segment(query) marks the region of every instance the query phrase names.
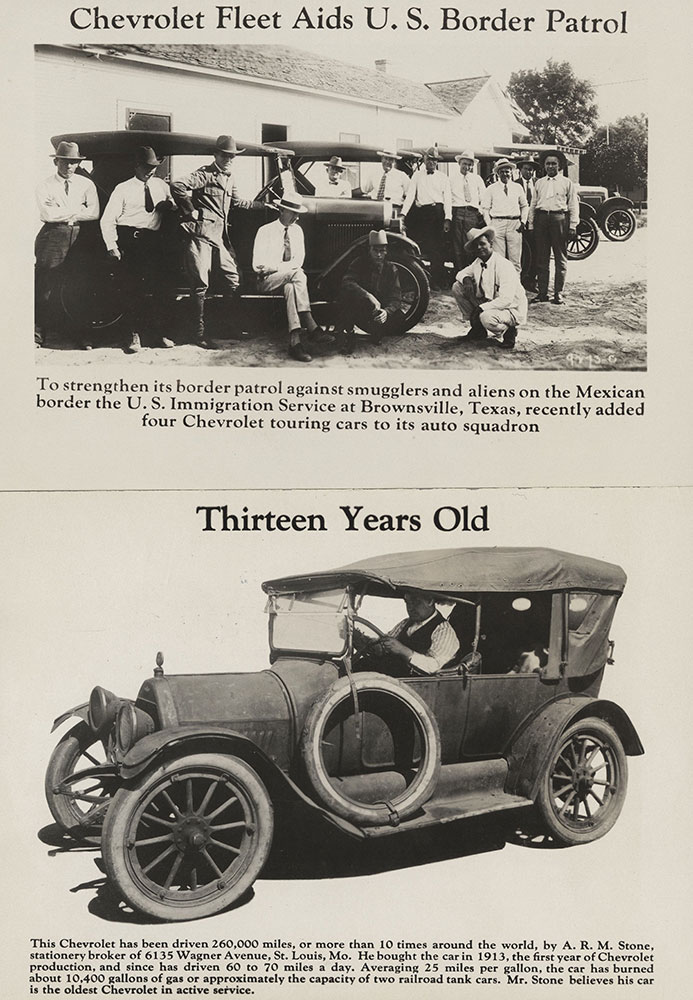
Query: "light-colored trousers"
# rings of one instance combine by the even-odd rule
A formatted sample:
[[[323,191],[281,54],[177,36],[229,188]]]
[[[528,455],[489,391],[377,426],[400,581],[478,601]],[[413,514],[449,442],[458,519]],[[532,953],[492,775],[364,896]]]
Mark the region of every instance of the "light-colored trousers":
[[[300,313],[310,311],[310,302],[308,292],[306,275],[302,269],[290,271],[281,271],[263,276],[258,278],[258,290],[262,293],[268,293],[282,289],[285,299],[289,332],[301,328]]]
[[[480,313],[479,320],[488,333],[500,340],[510,326],[517,326],[517,321],[514,313],[509,309],[486,309]],[[481,304],[474,292],[472,283],[464,286],[456,280],[451,288],[458,306],[465,320],[469,321],[474,310]]]
[[[511,261],[519,274],[521,271],[522,239],[522,233],[517,231],[520,224],[519,220],[491,219],[491,225],[495,231],[493,246],[494,251]]]

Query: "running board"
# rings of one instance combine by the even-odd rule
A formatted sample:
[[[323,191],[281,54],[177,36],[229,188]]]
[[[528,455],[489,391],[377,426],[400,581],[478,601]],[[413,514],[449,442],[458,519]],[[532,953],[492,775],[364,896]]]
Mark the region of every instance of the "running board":
[[[418,829],[433,825],[437,825],[502,811],[527,807],[533,804],[532,800],[521,796],[507,794],[502,792],[493,792],[489,793],[472,793],[441,801],[433,800],[428,803],[414,816],[401,821],[397,828],[389,825],[363,828],[362,833],[367,838],[374,838],[398,832]]]

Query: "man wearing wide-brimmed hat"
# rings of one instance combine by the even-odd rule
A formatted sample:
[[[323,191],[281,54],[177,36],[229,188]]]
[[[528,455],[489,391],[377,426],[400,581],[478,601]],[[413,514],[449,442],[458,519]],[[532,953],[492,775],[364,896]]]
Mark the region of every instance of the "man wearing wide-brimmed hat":
[[[403,205],[409,182],[408,176],[402,171],[396,168],[397,163],[401,161],[402,157],[394,151],[385,149],[377,151],[377,155],[381,157],[381,172],[374,177],[365,178],[361,188],[363,194],[373,200],[386,201],[399,208]]]
[[[527,299],[517,271],[512,263],[494,250],[495,231],[491,226],[471,230],[465,249],[477,257],[472,264],[458,273],[451,289],[464,318],[470,322],[470,329],[467,335],[468,341],[484,341],[490,336],[499,341],[499,346],[509,349],[514,348],[517,335],[517,328],[527,320]]]
[[[56,320],[50,307],[50,299],[56,288],[59,271],[78,238],[81,224],[98,219],[99,205],[96,187],[90,179],[76,172],[83,159],[77,143],[69,141],[60,141],[53,156],[56,171],[38,186],[36,193],[42,226],[35,243],[35,342],[40,346],[43,342],[46,329]]]
[[[397,269],[387,258],[388,239],[385,230],[369,232],[367,252],[359,256],[349,268],[342,279],[338,300],[339,308],[338,338],[344,353],[350,353],[354,343],[354,326],[370,335],[377,344],[383,335],[402,333],[402,295]]]
[[[423,155],[423,168],[419,168],[411,178],[402,211],[407,221],[408,233],[420,246],[423,257],[429,261],[431,266],[431,285],[432,289],[441,288],[445,285],[444,269],[445,241],[444,234],[450,232],[452,216],[451,191],[448,176],[437,170],[440,157],[436,147],[430,147]]]
[[[510,260],[519,274],[521,270],[522,235],[528,216],[528,203],[522,186],[512,180],[513,163],[505,157],[495,163],[494,169],[498,180],[486,188],[482,203],[482,211],[487,225],[493,227],[495,234],[494,251]]]
[[[322,198],[352,198],[352,190],[346,175],[346,168],[340,156],[334,154],[325,165],[326,171],[325,176],[318,179],[315,185],[315,196]]]
[[[312,362],[312,357],[303,341],[302,331],[305,330],[307,338],[317,340],[323,333],[312,315],[305,273],[303,267],[305,256],[305,244],[303,231],[297,223],[299,216],[307,211],[301,195],[286,191],[282,198],[272,204],[278,213],[278,219],[261,227],[257,232],[254,245],[252,266],[257,276],[258,290],[262,293],[270,293],[281,290],[284,294],[289,332],[288,354],[293,359],[302,362]]]
[[[452,240],[455,263],[459,270],[471,263],[471,259],[464,249],[470,229],[484,225],[484,220],[480,210],[486,188],[479,174],[474,172],[475,157],[473,151],[465,150],[454,157],[459,166],[459,171],[451,176],[452,212]]]
[[[112,259],[123,262],[120,272],[130,329],[129,338],[124,350],[132,353],[138,351],[144,339],[153,346],[174,347],[173,341],[160,333],[160,314],[157,301],[163,278],[163,258],[161,240],[161,220],[163,211],[175,208],[167,182],[154,175],[162,162],[150,146],[142,146],[135,149],[134,176],[114,187],[101,219],[101,231],[108,254]]]
[[[231,135],[219,135],[214,148],[214,161],[173,182],[171,192],[182,213],[181,227],[186,241],[184,259],[186,275],[193,294],[193,341],[201,346],[210,346],[205,333],[204,314],[204,302],[212,272],[217,272],[221,277],[224,295],[230,299],[238,292],[240,280],[235,254],[228,232],[230,208],[248,209],[262,205],[238,196],[231,166],[236,155],[242,152]]]

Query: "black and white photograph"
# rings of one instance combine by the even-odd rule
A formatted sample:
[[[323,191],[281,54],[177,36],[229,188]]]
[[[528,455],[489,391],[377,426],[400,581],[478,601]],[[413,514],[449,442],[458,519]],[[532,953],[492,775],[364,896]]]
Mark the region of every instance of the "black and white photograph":
[[[309,31],[291,36],[291,44],[39,44],[35,46],[37,203],[35,333],[37,365],[134,364],[259,367],[564,369],[637,370],[646,369],[647,81],[638,41],[619,28],[619,38],[607,37],[619,59],[606,63],[604,38],[591,38],[579,53],[578,68],[539,45],[514,50],[509,65],[486,46],[468,58],[425,50],[409,61],[390,38],[355,49],[331,40],[301,48]],[[367,8],[387,21],[389,8]]]

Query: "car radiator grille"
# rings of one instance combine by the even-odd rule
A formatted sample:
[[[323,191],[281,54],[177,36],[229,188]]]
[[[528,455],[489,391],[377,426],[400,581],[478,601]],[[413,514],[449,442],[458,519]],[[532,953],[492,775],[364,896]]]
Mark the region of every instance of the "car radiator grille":
[[[327,236],[327,250],[329,259],[333,259],[349,247],[355,240],[369,232],[372,227],[370,224],[338,223],[329,225]]]

